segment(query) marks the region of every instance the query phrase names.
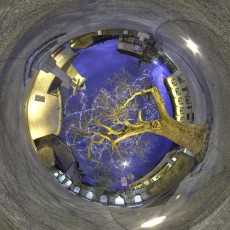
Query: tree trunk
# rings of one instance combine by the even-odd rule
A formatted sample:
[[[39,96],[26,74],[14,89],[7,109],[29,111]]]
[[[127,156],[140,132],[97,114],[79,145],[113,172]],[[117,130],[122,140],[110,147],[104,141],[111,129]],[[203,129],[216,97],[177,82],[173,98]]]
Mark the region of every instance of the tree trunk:
[[[177,144],[183,147],[188,149],[190,151],[195,155],[199,153],[205,140],[206,136],[207,130],[205,125],[201,125],[178,122],[170,117],[165,118],[164,116],[164,118],[159,120],[158,129],[153,128],[152,132],[158,134],[167,138],[171,140]]]
[[[162,136],[166,137],[182,147],[186,148],[190,151],[195,155],[199,153],[206,138],[207,134],[207,125],[203,125],[184,123],[177,121],[173,119],[169,116],[165,106],[164,101],[160,94],[159,90],[155,87],[151,88],[151,95],[153,98],[157,106],[160,116],[160,117],[159,121],[155,121],[158,123],[153,122],[153,126],[155,124],[156,129],[153,127],[153,132]]]

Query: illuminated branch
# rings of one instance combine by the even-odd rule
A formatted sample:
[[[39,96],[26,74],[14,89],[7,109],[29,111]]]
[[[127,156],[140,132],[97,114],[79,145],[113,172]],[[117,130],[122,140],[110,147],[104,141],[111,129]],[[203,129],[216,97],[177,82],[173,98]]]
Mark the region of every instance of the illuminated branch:
[[[141,111],[138,111],[138,120],[139,122],[143,122],[142,116],[143,112],[143,110],[139,110]]]
[[[91,157],[91,148],[93,144],[100,144],[104,142],[105,138],[101,138],[100,140],[96,140],[92,138],[90,144],[88,146],[88,159],[92,161],[98,162],[100,161],[93,160]]]
[[[76,135],[91,139],[90,143],[88,146],[88,158],[91,159],[91,149],[94,144],[101,144],[107,140],[111,145],[113,151],[115,150],[121,158],[122,153],[120,150],[119,145],[122,141],[126,141],[129,137],[137,137],[137,145],[140,141],[138,135],[145,133],[154,133],[165,137],[171,140],[177,144],[188,149],[195,155],[199,153],[206,138],[206,126],[179,122],[173,119],[168,115],[163,98],[161,96],[158,88],[154,87],[133,92],[134,90],[127,86],[127,81],[125,80],[122,84],[118,82],[118,86],[114,94],[110,94],[105,90],[100,90],[100,95],[96,97],[93,106],[92,113],[89,120],[86,114],[83,117],[85,121],[82,127],[87,128],[84,130],[76,131]],[[137,97],[141,97],[140,99],[144,100],[148,99],[150,101],[151,96],[154,101],[160,116],[159,120],[153,119],[149,121],[143,121],[143,109],[138,110]],[[130,97],[128,98],[122,95],[119,90],[119,86],[127,91]],[[135,112],[137,119],[131,123],[129,122],[134,120],[129,114]],[[111,127],[113,125],[121,125],[119,128],[115,129]],[[99,140],[95,139],[94,135],[95,135],[101,138]],[[125,84],[128,89],[124,88]],[[102,132],[100,128],[103,128]]]

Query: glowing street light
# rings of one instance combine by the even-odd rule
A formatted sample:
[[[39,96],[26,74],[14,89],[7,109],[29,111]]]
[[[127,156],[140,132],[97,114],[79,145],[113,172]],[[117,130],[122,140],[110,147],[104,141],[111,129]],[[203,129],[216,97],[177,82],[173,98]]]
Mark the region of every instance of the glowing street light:
[[[160,216],[162,217],[155,218],[146,222],[140,226],[142,227],[140,228],[147,228],[155,226],[163,222],[166,218],[166,216]]]
[[[180,194],[176,196],[176,200],[180,198],[182,196]]]
[[[192,51],[194,55],[199,54],[200,54],[199,50],[199,46],[190,39],[184,39],[185,43],[186,41],[186,46]]]
[[[125,167],[129,165],[130,164],[126,161],[125,161],[121,164]]]

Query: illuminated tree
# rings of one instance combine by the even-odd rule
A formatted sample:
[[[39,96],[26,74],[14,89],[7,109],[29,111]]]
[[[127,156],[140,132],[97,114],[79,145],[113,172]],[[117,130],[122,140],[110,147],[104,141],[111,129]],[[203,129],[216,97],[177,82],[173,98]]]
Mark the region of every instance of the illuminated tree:
[[[134,80],[128,72],[124,69],[117,73],[109,82],[108,89],[102,88],[94,98],[89,109],[84,106],[87,104],[86,99],[82,105],[80,112],[76,113],[75,118],[71,120],[72,125],[69,132],[74,135],[74,142],[80,143],[84,142],[87,146],[88,157],[90,160],[92,155],[97,155],[97,151],[108,153],[117,153],[121,158],[131,152],[135,152],[141,154],[146,151],[149,145],[148,141],[141,137],[146,133],[154,133],[166,137],[181,146],[186,148],[195,154],[199,153],[206,137],[206,125],[191,124],[179,122],[169,116],[163,99],[158,88],[152,86],[150,79],[145,77]]]

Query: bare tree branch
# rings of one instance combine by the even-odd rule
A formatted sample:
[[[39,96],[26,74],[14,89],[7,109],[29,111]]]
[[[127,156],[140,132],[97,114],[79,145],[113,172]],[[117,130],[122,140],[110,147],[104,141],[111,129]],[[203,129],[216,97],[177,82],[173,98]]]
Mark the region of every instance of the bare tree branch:
[[[101,89],[96,97],[95,97],[90,110],[81,111],[80,115],[81,119],[77,122],[73,131],[75,136],[77,135],[90,140],[88,147],[88,158],[91,159],[92,146],[96,144],[101,144],[107,142],[111,143],[111,149],[117,153],[122,159],[122,155],[127,151],[119,145],[124,141],[136,144],[136,148],[141,145],[141,138],[143,133],[154,133],[166,137],[196,154],[200,151],[206,137],[206,126],[202,125],[189,124],[179,122],[173,119],[168,115],[163,98],[161,97],[159,89],[151,86],[147,80],[147,83],[135,84],[129,82],[130,75],[124,70],[114,76],[114,80],[110,80],[110,84],[114,84],[111,93],[104,89]],[[146,104],[148,104],[148,121],[143,119],[143,115],[146,110]],[[156,115],[154,115],[159,113],[160,120],[155,119]]]

